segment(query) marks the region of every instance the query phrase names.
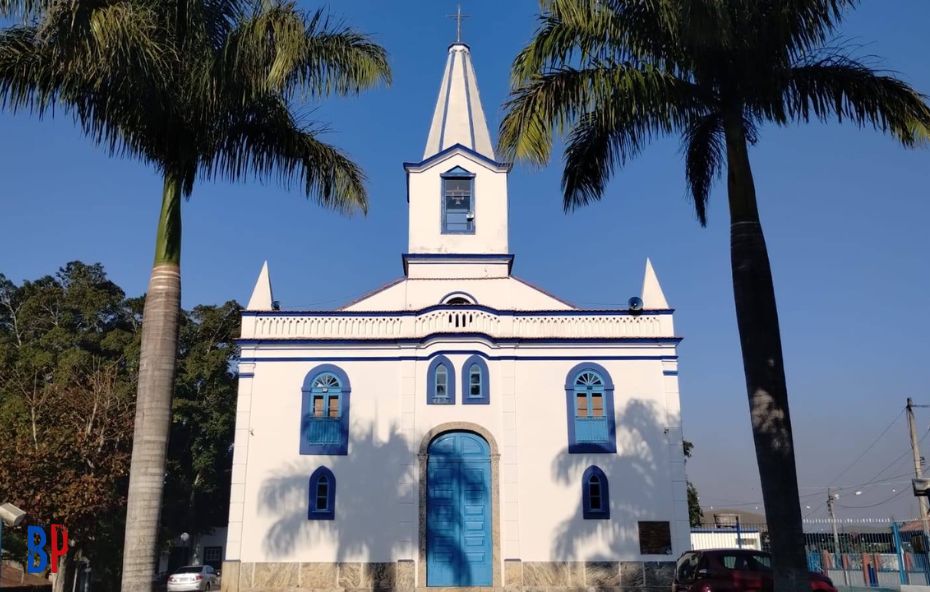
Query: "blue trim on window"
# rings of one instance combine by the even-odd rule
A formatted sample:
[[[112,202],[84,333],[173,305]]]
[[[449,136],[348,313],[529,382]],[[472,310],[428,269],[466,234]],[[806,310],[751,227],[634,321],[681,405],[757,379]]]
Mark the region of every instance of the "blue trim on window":
[[[460,166],[456,166],[451,169],[441,174],[441,178],[465,178],[474,179],[476,176],[476,174],[471,172],[464,168]]]
[[[334,475],[331,470],[324,466],[320,466],[311,475],[309,480],[308,499],[308,520],[334,520],[335,516],[335,510],[336,480]],[[316,509],[318,484],[321,477],[327,478],[327,500],[325,509],[321,510]]]
[[[254,373],[241,373],[237,376],[241,379],[254,378]]]
[[[588,361],[580,363],[571,369],[567,375],[565,384],[566,400],[566,410],[568,437],[568,450],[569,454],[586,453],[616,453],[616,434],[614,404],[613,396],[614,386],[611,377],[604,367],[596,363]],[[575,381],[580,373],[590,371],[597,373],[603,381],[604,407],[604,415],[606,423],[606,438],[602,441],[580,441],[576,432]]]
[[[348,450],[351,390],[350,382],[346,373],[340,368],[332,364],[326,363],[313,368],[305,377],[302,387],[302,392],[300,436],[300,445],[299,449],[301,455],[347,455]],[[338,424],[335,428],[338,432],[338,442],[322,444],[310,442],[307,433],[312,421],[320,421],[313,418],[312,386],[315,379],[319,376],[327,373],[334,375],[340,381],[339,410],[340,415]]]
[[[582,506],[584,519],[610,519],[610,504],[609,485],[607,477],[599,467],[592,465],[585,470],[582,479]],[[592,507],[590,480],[595,476],[599,480],[600,508]]]
[[[462,368],[462,403],[467,405],[469,404],[486,405],[490,403],[490,387],[489,370],[484,358],[478,355],[471,355],[465,362]],[[480,396],[472,396],[471,391],[471,367],[476,365],[480,373]]]
[[[428,405],[455,405],[455,375],[454,368],[450,360],[443,355],[438,355],[431,362],[427,370],[427,389],[426,393]],[[447,379],[447,398],[442,400],[435,399],[436,379],[436,369],[440,366],[445,367]]]
[[[679,374],[677,370],[663,370],[663,375],[666,376],[678,376],[678,374]]]

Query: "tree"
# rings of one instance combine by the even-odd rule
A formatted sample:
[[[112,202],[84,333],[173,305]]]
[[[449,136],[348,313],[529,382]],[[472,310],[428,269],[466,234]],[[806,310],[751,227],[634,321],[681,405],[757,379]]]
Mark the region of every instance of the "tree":
[[[641,152],[652,138],[676,133],[682,139],[687,181],[699,222],[706,225],[706,205],[712,185],[725,167],[731,228],[731,260],[737,319],[756,454],[766,512],[771,528],[776,591],[805,590],[808,586],[789,406],[772,276],[757,205],[749,152],[763,123],[785,124],[833,118],[891,133],[907,147],[927,137],[930,113],[923,96],[889,73],[874,70],[842,49],[825,47],[847,10],[858,3],[853,0],[543,0],[539,29],[513,62],[513,89],[501,126],[500,143],[503,154],[541,164],[549,161],[554,135],[567,135],[562,183],[566,211],[600,199],[613,172]]]
[[[55,1],[45,7],[38,24],[7,29],[0,37],[0,95],[7,106],[42,111],[56,102],[74,115],[87,135],[116,154],[128,153],[154,166],[163,177],[162,206],[157,228],[155,257],[145,304],[125,537],[123,589],[148,590],[154,573],[177,350],[180,302],[181,198],[190,196],[198,177],[240,180],[250,177],[275,177],[287,186],[298,180],[306,194],[325,206],[346,212],[367,209],[362,171],[342,152],[319,139],[318,129],[300,123],[291,110],[297,100],[317,100],[329,94],[351,94],[390,79],[385,51],[365,36],[329,20],[321,11],[308,16],[283,0],[241,2],[236,0],[126,0],[120,3],[93,0]]]
[[[696,486],[689,480],[687,482],[687,497],[689,520],[690,526],[694,527],[701,526],[703,521],[703,512],[700,505],[700,500]],[[687,440],[682,440],[685,462],[692,457],[694,447],[693,443]]]
[[[180,330],[179,363],[173,405],[165,495],[164,540],[173,540],[184,531],[195,537],[225,524],[228,519],[232,461],[232,449],[237,393],[237,377],[233,365],[238,356],[238,348],[235,341],[240,331],[240,306],[235,302],[228,302],[221,306],[197,306],[183,317]]]
[[[0,458],[4,458],[4,469],[0,474],[0,492],[28,511],[28,521],[44,526],[54,522],[65,524],[76,551],[94,557],[96,574],[105,577],[117,567],[111,557],[119,557],[118,534],[122,532],[132,432],[134,376],[138,337],[131,325],[122,290],[108,279],[101,266],[70,262],[55,275],[17,286],[0,274],[0,303],[6,311],[0,314],[0,434]],[[64,589],[71,562],[61,561],[55,591]]]
[[[102,266],[71,262],[56,273],[18,286],[0,274],[0,434],[0,455],[6,467],[0,474],[0,488],[5,497],[28,511],[28,520],[35,524],[64,523],[76,545],[67,558],[80,554],[93,562],[94,590],[118,589],[130,459],[140,339],[141,298],[126,298],[122,290],[107,278]],[[181,316],[179,354],[162,526],[162,541],[170,541],[185,530],[196,536],[227,520],[236,388],[235,364],[238,358],[239,304],[230,302],[220,306],[198,306]],[[4,533],[4,550],[15,559],[26,557],[21,529]],[[68,589],[72,561],[67,561],[64,574],[55,579],[56,589]]]

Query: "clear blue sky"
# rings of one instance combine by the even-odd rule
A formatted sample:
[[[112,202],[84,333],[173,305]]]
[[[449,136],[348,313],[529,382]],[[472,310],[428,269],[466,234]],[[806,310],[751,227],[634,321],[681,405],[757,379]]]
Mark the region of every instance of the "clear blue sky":
[[[804,504],[821,517],[826,486],[866,483],[908,448],[904,423],[900,418],[875,447],[839,479],[834,478],[862,452],[903,407],[905,397],[928,403],[930,247],[929,150],[907,151],[881,135],[847,126],[764,127],[752,157],[778,293]],[[559,161],[541,171],[517,166],[510,179],[512,249],[517,255],[515,273],[583,306],[621,305],[639,291],[645,257],[652,257],[675,316],[681,344],[681,388],[685,433],[697,446],[688,470],[707,506],[760,505],[730,285],[727,223],[722,185],[713,192],[709,228],[700,229],[685,196],[681,157],[676,139],[657,143],[616,177],[603,202],[568,216],[560,210]],[[272,184],[201,183],[184,209],[184,306],[247,299],[262,261],[269,259],[276,295],[286,307],[334,307],[401,274],[400,254],[406,247],[406,206],[402,161],[420,158],[454,24],[445,16],[455,10],[453,0],[408,1],[352,0],[332,3],[334,13],[373,35],[390,50],[395,84],[359,98],[334,100],[302,111],[309,118],[330,122],[329,140],[348,150],[368,173],[372,208],[368,217],[339,218]],[[134,161],[113,159],[81,137],[67,117],[38,122],[25,115],[0,114],[2,232],[0,236],[0,270],[16,282],[50,273],[71,259],[103,263],[113,279],[133,295],[144,292],[152,255],[161,184],[156,172]],[[930,5],[924,0],[868,0],[846,20],[842,35],[925,92],[930,92]],[[492,134],[500,120],[510,61],[534,30],[535,0],[467,0],[464,39],[470,43]],[[915,511],[909,493],[877,507],[857,510],[841,507],[877,504],[908,485],[906,457],[879,476],[899,481],[863,486],[861,496],[843,495],[839,511],[844,515],[901,516]],[[930,428],[930,409],[919,413],[920,431]]]

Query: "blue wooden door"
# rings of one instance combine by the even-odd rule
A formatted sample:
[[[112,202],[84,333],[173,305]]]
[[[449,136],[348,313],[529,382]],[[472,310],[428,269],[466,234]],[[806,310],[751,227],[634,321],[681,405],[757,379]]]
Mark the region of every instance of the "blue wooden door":
[[[491,479],[489,446],[481,437],[470,433],[454,432],[442,435],[430,444],[427,471],[427,586],[492,586]]]

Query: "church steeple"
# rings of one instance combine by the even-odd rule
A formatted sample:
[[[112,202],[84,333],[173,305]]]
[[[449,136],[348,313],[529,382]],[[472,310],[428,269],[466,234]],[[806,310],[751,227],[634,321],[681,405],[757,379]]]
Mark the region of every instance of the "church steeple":
[[[458,41],[449,47],[447,62],[439,93],[425,150],[423,156],[424,160],[456,144],[460,144],[490,159],[495,160],[494,152],[480,97],[469,46]]]
[[[462,42],[451,44],[423,160],[406,164],[409,211],[409,235],[408,252],[404,255],[405,272],[409,278],[443,277],[508,277],[513,258],[508,249],[508,205],[507,182],[510,165],[496,161],[479,95],[469,47]],[[457,16],[459,28],[462,15]]]

